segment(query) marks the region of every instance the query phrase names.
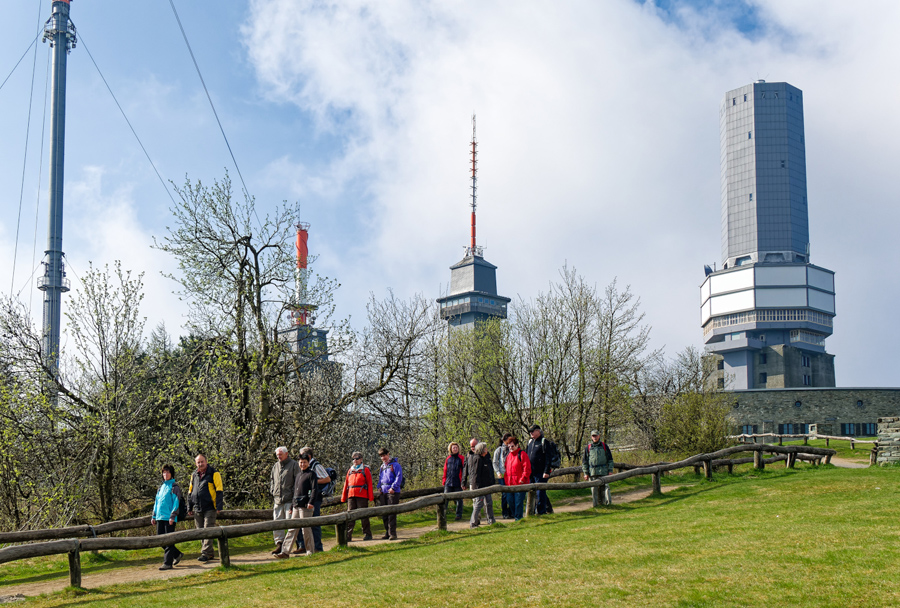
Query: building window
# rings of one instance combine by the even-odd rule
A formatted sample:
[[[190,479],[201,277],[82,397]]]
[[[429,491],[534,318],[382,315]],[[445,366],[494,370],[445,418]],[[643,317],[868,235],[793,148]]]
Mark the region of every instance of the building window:
[[[720,370],[724,370],[725,365],[724,364],[724,359],[722,358],[717,361],[717,369]]]
[[[808,434],[808,424],[802,423],[790,423],[786,424],[778,424],[778,434],[785,435],[791,435]]]
[[[763,372],[762,371],[759,375],[759,383],[764,386],[767,382],[767,373]]]
[[[764,352],[759,355],[759,364],[762,365],[766,365],[767,363],[767,356]]]
[[[733,106],[736,105],[736,98],[733,98],[732,100],[732,104]]]
[[[757,432],[758,426],[756,425],[742,425],[741,428],[741,433],[744,434],[756,434]]]
[[[724,378],[718,378],[717,381],[717,388],[721,390],[725,389],[725,383]]]
[[[858,408],[863,408],[864,404],[862,400],[858,400],[856,404]]]
[[[862,427],[861,429],[862,435],[867,436],[877,436],[877,423],[865,423],[860,425]]]
[[[786,162],[785,160],[781,160],[781,167],[782,169],[786,168]]]
[[[752,139],[752,131],[750,132],[748,132],[748,139]]]
[[[810,367],[811,361],[810,362],[810,357],[806,355],[801,355],[801,362],[803,367]]]
[[[802,402],[798,400],[794,403],[794,407],[799,408],[802,406]]]
[[[749,201],[753,201],[753,193],[749,193]]]
[[[807,375],[803,375],[803,385],[806,386],[811,386],[811,376]]]
[[[743,101],[746,102],[747,100],[747,94],[744,94],[743,97]]]

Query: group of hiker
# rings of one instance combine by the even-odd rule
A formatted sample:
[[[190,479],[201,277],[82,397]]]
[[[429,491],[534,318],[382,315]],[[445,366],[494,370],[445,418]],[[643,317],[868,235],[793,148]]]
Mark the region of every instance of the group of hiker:
[[[530,438],[523,449],[517,436],[505,433],[491,455],[486,444],[474,437],[470,440],[468,453],[464,456],[458,443],[450,442],[444,463],[442,482],[445,492],[480,489],[498,484],[512,486],[546,482],[555,468],[560,468],[560,454],[554,443],[545,438],[539,424],[529,427]],[[319,517],[323,499],[334,491],[337,474],[317,461],[310,447],[302,447],[296,460],[290,457],[287,447],[281,446],[275,449],[276,461],[271,468],[270,489],[273,499],[273,520]],[[174,532],[176,523],[192,516],[197,528],[214,526],[223,505],[223,488],[221,475],[201,453],[195,459],[196,470],[192,474],[186,496],[175,480],[175,469],[167,464],[162,469],[163,482],[156,495],[151,520],[159,535]],[[341,498],[350,511],[365,508],[376,499],[375,488],[379,489],[378,504],[384,506],[399,504],[405,481],[402,467],[386,447],[378,451],[381,462],[376,481],[361,452],[352,452],[351,464],[345,476]],[[275,548],[271,554],[278,559],[323,551],[320,526],[308,526],[274,531]],[[591,430],[591,440],[582,453],[582,470],[585,480],[599,478],[613,471],[613,458],[609,448],[600,438],[599,430]],[[525,492],[502,492],[501,518],[520,520],[524,514]],[[481,524],[482,514],[489,524],[495,523],[492,493],[474,498],[469,526],[475,528]],[[160,570],[170,570],[183,559],[185,554],[172,545],[164,548],[164,562]],[[383,540],[397,540],[396,514],[384,514],[382,518],[384,529]],[[539,515],[554,512],[546,491],[537,490],[534,511]],[[611,503],[608,485],[592,486],[593,507]],[[205,538],[198,561],[206,562],[214,558],[213,541]],[[364,542],[373,539],[370,519],[366,517],[360,519]],[[463,500],[456,499],[456,521],[462,520]],[[355,526],[346,530],[346,541],[351,543]]]

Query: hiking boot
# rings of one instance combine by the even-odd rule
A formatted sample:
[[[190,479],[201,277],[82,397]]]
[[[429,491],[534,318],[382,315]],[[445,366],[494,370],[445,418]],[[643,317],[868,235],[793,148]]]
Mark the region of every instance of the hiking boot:
[[[389,534],[386,534],[381,537],[381,540],[389,540],[391,538]]]
[[[470,523],[469,528],[476,528],[480,526],[480,524],[472,523]]]
[[[274,554],[274,557],[278,559],[285,559],[289,558],[289,554],[279,553],[278,554]]]
[[[163,566],[159,567],[159,570],[162,571],[174,569],[172,565],[164,564]]]
[[[398,539],[397,535],[391,535],[389,538],[389,540],[398,540]]]
[[[176,557],[175,558],[173,562],[173,565],[178,565],[185,555],[183,552],[179,552],[181,553]]]
[[[197,559],[197,561],[199,561],[205,563],[211,560],[210,559],[208,556],[204,555],[201,554]]]
[[[272,552],[272,555],[276,555],[282,552],[282,547],[283,543],[277,543],[275,548]]]
[[[368,534],[364,536],[363,541],[369,541],[373,540],[373,536],[370,534]]]
[[[462,516],[461,515],[457,515],[454,520],[455,521],[460,521],[462,520]]]
[[[306,553],[305,549],[297,548],[291,552],[291,554],[296,555],[302,555]]]

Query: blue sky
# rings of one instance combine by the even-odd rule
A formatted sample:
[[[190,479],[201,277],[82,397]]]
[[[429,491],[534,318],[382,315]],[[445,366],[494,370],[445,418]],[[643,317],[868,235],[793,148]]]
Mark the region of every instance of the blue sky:
[[[900,386],[892,345],[900,339],[900,326],[891,322],[900,287],[892,271],[900,260],[893,244],[899,213],[894,174],[900,158],[897,69],[900,51],[891,41],[900,10],[896,2],[796,2],[628,1],[549,3],[258,0],[210,4],[175,1],[245,180],[262,214],[284,200],[299,207],[299,219],[309,221],[317,272],[339,279],[338,313],[361,325],[369,293],[438,296],[468,239],[467,151],[472,110],[478,113],[480,156],[479,241],[498,268],[498,289],[509,297],[533,298],[567,262],[601,288],[616,277],[641,297],[655,344],[671,353],[701,343],[699,289],[704,264],[720,263],[718,105],[726,91],[761,78],[788,82],[804,90],[812,261],[836,271],[838,316],[827,349],[835,354],[838,386]],[[229,171],[237,184],[237,176],[167,2],[127,3],[74,1],[71,14],[83,42],[69,57],[65,249],[74,284],[89,265],[122,260],[125,267],[145,272],[148,327],[163,321],[176,332],[186,311],[161,273],[174,271],[174,262],[148,245],[165,232],[170,202],[83,49],[89,48],[164,178],[180,183],[185,176],[209,182]],[[0,287],[10,289],[32,65],[30,53],[0,93],[0,252],[9,262],[0,274]],[[39,304],[32,275],[46,240],[46,157],[42,180],[37,181],[47,44],[39,47],[14,290]],[[49,13],[49,0],[28,0],[5,6],[0,26],[0,78],[5,77]],[[36,204],[39,200],[37,261],[32,265]],[[885,319],[875,332],[870,319]]]

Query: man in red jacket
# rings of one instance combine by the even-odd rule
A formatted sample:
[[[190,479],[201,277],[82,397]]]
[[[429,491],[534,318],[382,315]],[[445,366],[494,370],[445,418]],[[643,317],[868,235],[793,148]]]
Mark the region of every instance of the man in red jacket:
[[[530,483],[531,469],[531,464],[527,453],[520,448],[518,439],[512,436],[508,441],[510,450],[505,463],[505,482],[507,486],[524,485]],[[510,493],[511,503],[511,509],[516,521],[522,519],[524,510],[525,496],[524,492]]]
[[[370,468],[363,463],[363,455],[359,452],[353,452],[352,457],[353,463],[347,473],[340,502],[348,502],[348,511],[368,507],[368,501],[374,501],[374,488]],[[370,521],[368,517],[360,519],[365,541],[372,540]],[[347,528],[346,537],[347,542],[351,542],[355,525],[355,521],[352,526]]]

